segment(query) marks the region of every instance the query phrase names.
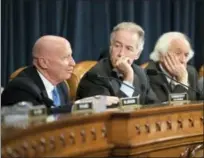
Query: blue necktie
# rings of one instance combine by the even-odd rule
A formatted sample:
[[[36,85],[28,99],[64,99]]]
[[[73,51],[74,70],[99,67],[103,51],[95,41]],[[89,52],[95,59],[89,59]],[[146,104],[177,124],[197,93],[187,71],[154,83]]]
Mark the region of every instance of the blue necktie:
[[[57,87],[55,87],[52,92],[53,101],[55,106],[60,106],[60,99],[59,94],[56,88]]]

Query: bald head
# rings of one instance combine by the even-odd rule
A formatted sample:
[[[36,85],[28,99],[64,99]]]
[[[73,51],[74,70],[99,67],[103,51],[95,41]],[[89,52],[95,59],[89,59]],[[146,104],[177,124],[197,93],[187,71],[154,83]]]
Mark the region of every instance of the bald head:
[[[54,85],[55,85],[70,77],[72,73],[75,62],[73,58],[72,57],[72,50],[69,42],[65,38],[57,36],[47,35],[38,39],[34,45],[33,50],[33,64],[42,75]]]
[[[60,49],[58,48],[64,45],[68,45],[71,49],[70,44],[65,38],[59,36],[49,35],[45,35],[38,39],[34,45],[32,52],[33,53],[33,57],[44,57],[42,58],[48,57],[53,54],[50,54],[56,52],[56,49]]]

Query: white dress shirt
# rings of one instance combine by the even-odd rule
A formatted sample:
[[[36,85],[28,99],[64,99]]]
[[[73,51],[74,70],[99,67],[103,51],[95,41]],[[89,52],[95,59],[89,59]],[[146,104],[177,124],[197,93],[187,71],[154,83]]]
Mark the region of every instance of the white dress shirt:
[[[47,80],[39,71],[37,71],[39,75],[42,80],[45,87],[46,92],[47,92],[48,96],[52,101],[53,99],[52,94],[53,88],[54,90],[54,85],[52,85],[52,83]]]

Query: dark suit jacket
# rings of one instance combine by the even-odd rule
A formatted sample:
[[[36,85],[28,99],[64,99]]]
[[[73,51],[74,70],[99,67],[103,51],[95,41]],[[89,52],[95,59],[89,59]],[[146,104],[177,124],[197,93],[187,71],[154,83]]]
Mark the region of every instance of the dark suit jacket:
[[[97,95],[118,96],[119,98],[123,97],[127,97],[126,94],[121,91],[120,92],[121,83],[115,79],[109,80],[96,77],[93,77],[93,74],[97,74],[101,76],[108,77],[113,77],[119,79],[116,73],[112,70],[113,68],[109,59],[107,58],[106,58],[99,61],[96,66],[94,66],[91,70],[87,72],[81,80],[78,87],[77,92],[77,99],[80,99],[86,97]],[[133,96],[135,96],[140,93],[140,102],[141,104],[154,103],[159,100],[156,97],[156,96],[150,87],[148,79],[143,69],[142,69],[138,66],[133,64],[132,66],[135,73],[134,81],[133,85],[135,89]]]
[[[202,76],[198,81],[198,87],[200,94],[200,98],[198,99],[203,100],[204,100],[204,77]]]
[[[3,92],[1,98],[1,102],[2,106],[15,104],[16,103],[22,101],[27,101],[31,102],[35,105],[44,104],[48,107],[52,106],[53,105],[53,101],[52,100],[48,98],[48,95],[45,89],[45,87],[35,67],[33,66],[29,66],[19,74],[16,78],[9,82],[7,86]],[[61,102],[61,105],[69,105],[68,91],[67,88],[66,84],[63,82],[57,85],[57,89],[59,93]]]
[[[176,85],[172,91],[172,89],[165,76],[161,74],[153,76],[154,75],[149,75],[149,78],[151,86],[153,90],[156,94],[158,98],[159,99],[163,102],[168,101],[168,94],[171,93],[180,93],[187,92],[190,100],[196,100],[197,96],[196,97],[196,92],[189,88],[188,90],[181,85]],[[195,69],[191,66],[188,65],[187,68],[188,74],[188,78],[189,86],[196,90],[197,90],[197,73]],[[153,69],[158,71],[162,71],[160,68],[159,63],[156,63],[152,61],[151,60],[146,68],[146,70],[149,69]]]

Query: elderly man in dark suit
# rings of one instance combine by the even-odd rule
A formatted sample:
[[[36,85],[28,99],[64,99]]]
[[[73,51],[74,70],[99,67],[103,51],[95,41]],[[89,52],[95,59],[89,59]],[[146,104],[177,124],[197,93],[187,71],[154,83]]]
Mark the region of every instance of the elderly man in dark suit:
[[[21,101],[29,101],[35,105],[44,104],[48,106],[48,107],[52,106],[69,105],[68,90],[66,84],[64,80],[68,79],[71,75],[74,67],[75,66],[75,62],[72,57],[72,50],[69,42],[64,38],[57,36],[47,35],[38,39],[35,44],[33,48],[33,65],[29,66],[20,73],[16,78],[9,82],[7,86],[3,92],[1,98],[1,104],[4,106],[12,105]]]
[[[162,72],[155,75],[149,74],[150,83],[153,90],[156,94],[159,99],[163,102],[168,101],[168,97],[170,93],[188,93],[189,99],[191,100],[195,100],[199,97],[196,91],[198,91],[197,87],[197,83],[198,77],[197,72],[193,66],[187,65],[188,61],[193,57],[194,53],[192,49],[187,36],[182,33],[178,32],[169,32],[162,35],[158,40],[154,48],[154,50],[150,55],[151,60],[146,68],[147,70],[152,69],[158,72]],[[175,80],[177,81],[173,81],[172,78]]]
[[[134,23],[130,22],[123,22],[115,26],[111,34],[110,41],[110,47],[109,51],[110,53],[110,57],[100,60],[90,71],[85,74],[80,83],[77,92],[77,99],[95,95],[101,95],[116,96],[120,98],[123,97],[130,97],[135,96],[139,94],[140,96],[140,103],[142,104],[155,103],[157,100],[156,96],[151,89],[149,83],[148,79],[143,69],[133,63],[133,61],[138,59],[143,49],[144,39],[144,32],[142,28],[138,25]],[[96,76],[99,75],[107,78],[106,79],[98,77]],[[116,79],[110,79],[110,77],[114,77]]]

